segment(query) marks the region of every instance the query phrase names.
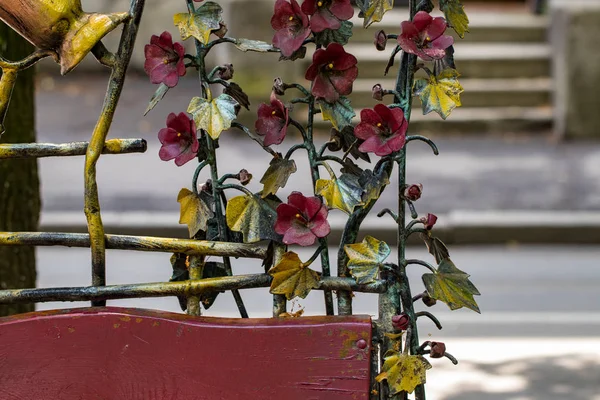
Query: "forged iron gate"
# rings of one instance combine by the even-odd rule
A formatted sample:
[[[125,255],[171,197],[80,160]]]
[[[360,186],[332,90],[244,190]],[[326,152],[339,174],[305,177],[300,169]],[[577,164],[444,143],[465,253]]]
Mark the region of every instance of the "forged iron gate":
[[[188,315],[201,315],[201,295],[231,290],[243,319],[249,317],[239,291],[248,288],[271,287],[273,295],[273,318],[287,313],[287,299],[313,289],[324,290],[327,314],[334,314],[332,291],[338,295],[338,315],[352,315],[352,292],[375,293],[380,297],[379,319],[373,322],[372,343],[356,341],[358,348],[370,352],[370,393],[361,394],[373,398],[407,398],[407,391],[416,390],[416,399],[425,400],[424,375],[430,365],[422,356],[445,357],[456,363],[442,343],[419,342],[416,322],[419,317],[429,318],[441,329],[438,320],[428,311],[416,312],[413,306],[419,299],[431,307],[437,298],[453,308],[467,307],[479,311],[472,295],[479,294],[464,272],[458,270],[450,260],[445,245],[430,233],[436,218],[432,215],[419,219],[413,204],[420,195],[422,187],[406,185],[406,143],[423,140],[437,155],[437,147],[428,139],[419,135],[405,136],[401,147],[381,159],[373,170],[384,177],[365,202],[357,201],[346,212],[351,215],[343,236],[337,276],[330,276],[326,237],[319,236],[319,248],[312,259],[295,267],[303,271],[320,256],[322,263],[322,275],[312,271],[315,282],[299,291],[282,292],[273,289],[273,270],[290,261],[291,255],[281,240],[237,242],[228,237],[229,227],[219,226],[216,240],[181,239],[104,234],[96,178],[96,164],[101,154],[121,154],[146,152],[145,139],[106,139],[120,97],[144,7],[144,0],[131,0],[130,12],[105,15],[83,13],[79,0],[43,1],[2,0],[0,17],[40,49],[24,60],[13,62],[0,58],[0,128],[18,72],[30,67],[43,58],[52,57],[61,64],[61,72],[66,75],[90,51],[100,63],[112,69],[102,111],[89,142],[58,144],[0,144],[0,159],[32,157],[60,157],[85,155],[85,211],[89,234],[26,232],[0,232],[0,246],[56,246],[91,248],[92,286],[76,287],[0,290],[0,304],[58,301],[91,301],[94,307],[103,307],[110,299],[169,296],[184,297]],[[166,252],[182,258],[190,278],[182,281],[121,285],[106,285],[106,249]],[[386,208],[378,216],[390,215],[398,225],[398,263],[383,263],[390,251],[385,243],[369,237],[361,243],[355,243],[360,225],[373,206],[386,184],[395,163],[398,167],[399,187],[397,213]],[[319,186],[318,166],[326,168],[335,184],[337,177],[325,161],[344,162],[357,140],[345,152],[343,160],[336,156],[323,156],[326,146],[316,153],[312,139],[313,119],[317,104],[326,114],[327,101],[298,84],[288,85],[276,80],[274,88],[276,94],[282,95],[286,89],[299,89],[306,97],[293,102],[308,104],[309,111],[307,131],[291,118],[289,122],[303,132],[304,144],[293,146],[285,157],[286,162],[293,151],[303,148],[309,153],[315,183]],[[186,66],[198,69],[202,85],[200,103],[213,101],[207,83],[219,83],[230,89],[232,85],[214,76],[227,70],[220,66],[206,74],[204,57],[215,44],[232,43],[245,51],[276,52],[280,50],[267,43],[221,36],[213,42],[201,41],[195,36],[197,53]],[[393,95],[394,103],[387,110],[400,109],[405,131],[410,115],[417,56],[398,44],[392,55],[402,54],[395,90],[374,89],[374,98]],[[199,125],[199,132],[210,154],[200,164],[194,178],[193,195],[198,196],[197,179],[201,169],[207,165],[211,170],[214,213],[224,217],[224,189],[242,190],[250,200],[254,194],[238,185],[225,185],[216,172],[215,146],[218,140],[209,129]],[[437,269],[425,261],[406,259],[405,252],[407,238],[413,234],[421,234],[439,265]],[[267,260],[272,269],[260,274],[232,275],[230,257]],[[405,267],[412,264],[420,264],[433,272],[424,280],[427,291],[412,297]],[[203,278],[206,256],[222,257],[227,276]],[[113,54],[101,43],[102,36],[124,23],[118,50]],[[435,85],[435,77],[454,68],[452,50],[442,64],[435,64],[433,75],[425,66],[418,66],[430,75],[430,84]],[[426,19],[433,5],[430,1],[410,1],[410,17]],[[197,9],[192,0],[186,0],[191,22],[205,6],[220,10],[216,3],[208,2]],[[250,232],[259,231],[264,224],[273,224],[272,220],[257,219],[246,223]],[[385,41],[399,37],[379,32],[375,44],[385,49]],[[319,210],[324,200],[330,208],[336,208],[321,190]],[[253,136],[247,128],[229,120],[230,124]],[[445,31],[446,20],[435,17],[433,24],[442,24]],[[263,146],[277,161],[282,156]],[[456,93],[450,93],[458,98],[462,88],[456,83]],[[324,67],[326,72],[334,69],[333,61]],[[407,207],[413,220],[405,223]],[[368,14],[371,6],[368,1],[362,6]],[[336,320],[330,319],[324,322],[334,325]],[[193,115],[201,122],[203,115]],[[289,325],[299,325],[290,319]]]

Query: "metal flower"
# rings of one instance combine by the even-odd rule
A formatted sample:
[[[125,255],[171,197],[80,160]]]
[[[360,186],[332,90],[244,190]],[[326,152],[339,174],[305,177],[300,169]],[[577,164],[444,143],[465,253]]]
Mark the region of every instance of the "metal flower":
[[[443,58],[446,54],[445,49],[452,45],[454,41],[453,37],[449,35],[443,35],[447,27],[446,20],[442,17],[433,18],[427,12],[421,11],[415,15],[413,21],[405,21],[401,23],[402,32],[398,39],[398,43],[405,52],[417,55],[422,59],[426,61]]]
[[[393,328],[399,331],[403,331],[407,329],[410,325],[410,317],[405,313],[401,313],[403,314],[394,315],[392,318],[392,324]]]
[[[354,15],[354,10],[349,0],[305,0],[302,5],[302,11],[311,16],[310,22],[311,30],[314,32],[320,32],[326,29],[330,29],[334,30],[339,29],[341,25],[341,21],[349,20]]]
[[[312,62],[305,74],[305,78],[313,82],[311,90],[313,95],[318,98],[323,98],[326,102],[333,103],[337,101],[341,95],[349,95],[352,91],[352,86],[354,81],[358,75],[357,60],[353,55],[348,53],[344,50],[343,46],[337,43],[332,43],[325,49],[319,49],[314,53]]]
[[[361,112],[361,121],[356,127],[354,133],[357,138],[365,141],[359,146],[359,150],[363,152],[372,152],[379,156],[384,156],[400,150],[405,145],[405,135],[408,127],[408,123],[405,118],[402,109],[398,108],[391,109],[382,104],[378,104],[372,109],[363,109]]]
[[[284,140],[286,133],[289,120],[289,111],[281,101],[276,96],[272,91],[270,99],[270,106],[264,103],[259,106],[257,114],[258,114],[258,118],[255,124],[256,131],[259,135],[264,136],[263,146],[269,146],[273,144],[279,144]]]
[[[423,191],[423,187],[422,184],[412,184],[405,187],[403,195],[406,200],[413,201],[413,202],[418,200],[421,196]]]
[[[174,159],[177,166],[181,166],[194,158],[199,150],[199,143],[196,134],[196,126],[194,122],[187,114],[182,112],[177,115],[174,113],[170,113],[167,119],[167,127],[160,130],[158,136],[162,145],[159,154],[160,160],[167,161]]]
[[[152,35],[150,44],[147,44],[144,49],[145,57],[144,69],[150,78],[151,82],[155,84],[162,83],[169,87],[173,87],[177,85],[180,76],[184,76],[186,72],[184,61],[185,50],[182,44],[177,42],[173,43],[172,37],[170,33],[166,31],[159,36]]]
[[[438,219],[436,215],[429,213],[428,213],[426,217],[421,218],[421,219],[423,222],[425,229],[430,230],[433,228]]]
[[[328,212],[327,208],[323,201],[317,197],[306,197],[299,192],[294,191],[288,197],[288,203],[282,203],[277,208],[277,218],[274,227],[276,232],[283,235],[283,242],[286,244],[297,244],[303,246],[309,246],[313,244],[317,238],[321,238],[327,236],[330,232],[330,226],[327,220]]]
[[[273,38],[273,45],[279,48],[284,56],[289,57],[297,50],[301,47],[304,41],[311,33],[308,16],[302,10],[296,0],[277,0],[275,4],[273,17],[271,19],[271,26],[276,32]]]

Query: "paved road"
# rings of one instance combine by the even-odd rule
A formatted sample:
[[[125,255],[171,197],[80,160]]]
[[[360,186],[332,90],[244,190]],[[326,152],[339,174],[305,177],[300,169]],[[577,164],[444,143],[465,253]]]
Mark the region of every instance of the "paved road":
[[[477,299],[482,311],[481,316],[466,309],[451,312],[441,303],[431,309],[440,319],[445,328],[439,333],[428,320],[420,323],[420,338],[445,341],[450,352],[460,359],[459,366],[453,366],[446,360],[433,360],[434,368],[428,376],[430,398],[440,400],[599,400],[600,388],[600,271],[598,264],[600,248],[595,246],[527,247],[510,246],[478,247],[454,247],[450,251],[456,265],[470,274],[483,295]],[[87,249],[40,248],[38,286],[88,285],[89,281],[89,257]],[[159,254],[108,251],[108,283],[149,282],[165,280],[170,276],[169,256]],[[265,289],[254,289],[242,292],[252,317],[269,316],[271,300]],[[111,305],[144,307],[180,312],[174,298],[112,301]],[[237,316],[231,294],[221,294],[206,315]],[[377,306],[375,295],[356,295],[355,312],[375,315]],[[320,293],[314,293],[294,306],[305,307],[307,314],[323,314]],[[415,265],[409,276],[415,292],[422,288],[420,280],[421,268]],[[250,263],[234,266],[236,273],[255,273],[260,271],[260,265]],[[427,254],[420,248],[409,248],[409,256],[427,259]],[[40,305],[40,309],[85,305],[48,303]],[[301,251],[302,259],[310,255]]]

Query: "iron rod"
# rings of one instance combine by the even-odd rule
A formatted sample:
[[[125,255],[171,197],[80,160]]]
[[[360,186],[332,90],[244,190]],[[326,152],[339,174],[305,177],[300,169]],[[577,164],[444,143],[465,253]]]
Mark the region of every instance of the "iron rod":
[[[176,282],[163,282],[119,285],[99,286],[50,288],[36,289],[17,289],[0,291],[0,304],[7,304],[60,301],[68,302],[73,301],[102,301],[119,299],[153,297],[182,296],[191,296],[209,292],[226,291],[237,289],[246,289],[270,286],[272,277],[266,274],[253,274],[251,275],[241,275]],[[319,283],[318,290],[351,290],[356,292],[373,293],[381,293],[385,291],[386,282],[381,280],[365,285],[358,285],[352,278],[324,277]]]
[[[41,143],[7,144],[0,144],[0,159],[9,159],[34,157],[36,158],[49,157],[80,156],[85,155],[90,142],[73,142],[61,144]],[[143,139],[112,139],[106,141],[103,149],[102,154],[144,153],[147,149],[147,142]]]
[[[264,259],[266,255],[266,248],[258,245],[208,241],[154,237],[132,236],[106,234],[105,239],[107,249],[176,253],[183,253],[188,255],[225,256]],[[0,246],[60,246],[90,248],[90,238],[88,234],[74,233],[30,232],[1,232],[0,237]]]

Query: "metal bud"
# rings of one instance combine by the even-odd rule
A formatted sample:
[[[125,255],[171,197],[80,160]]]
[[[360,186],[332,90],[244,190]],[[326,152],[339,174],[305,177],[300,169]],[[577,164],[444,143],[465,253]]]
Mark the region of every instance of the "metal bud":
[[[80,0],[4,0],[0,9],[0,18],[26,39],[40,49],[55,51],[55,61],[61,64],[61,74],[65,74],[77,66],[96,44],[106,35],[129,17],[128,12],[107,14],[89,13],[83,12]]]
[[[377,50],[380,51],[384,51],[386,47],[387,41],[387,36],[384,30],[379,30],[381,31],[376,32],[374,38],[374,44]]]
[[[375,84],[372,88],[372,97],[373,99],[378,101],[382,101],[384,96],[384,90],[381,85],[382,84]]]

